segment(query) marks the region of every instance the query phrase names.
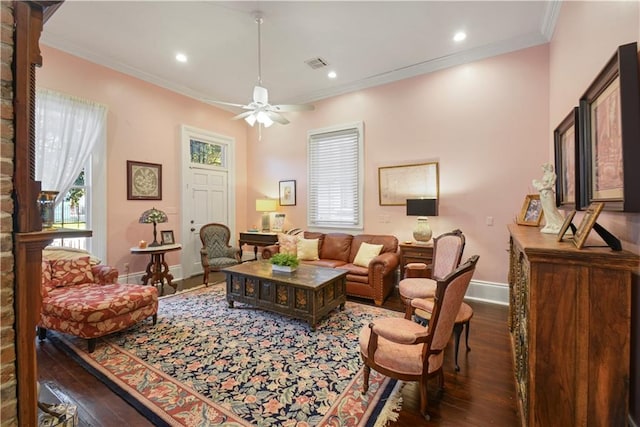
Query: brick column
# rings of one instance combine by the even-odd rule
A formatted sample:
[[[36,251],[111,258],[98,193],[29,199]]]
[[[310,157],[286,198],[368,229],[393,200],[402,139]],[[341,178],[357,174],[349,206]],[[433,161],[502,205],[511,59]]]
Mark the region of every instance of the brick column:
[[[12,70],[14,43],[14,25],[13,2],[4,1],[0,3],[1,31],[1,67],[0,71],[1,83],[0,170],[0,269],[2,273],[0,280],[0,426],[17,426],[17,397],[15,334],[15,321],[14,302],[15,286],[14,263],[13,226],[14,205],[13,201],[14,145],[13,75]]]

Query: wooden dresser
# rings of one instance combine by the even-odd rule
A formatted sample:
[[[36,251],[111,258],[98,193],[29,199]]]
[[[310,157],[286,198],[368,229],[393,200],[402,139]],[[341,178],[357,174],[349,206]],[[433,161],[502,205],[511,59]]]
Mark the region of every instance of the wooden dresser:
[[[540,233],[539,229],[513,224],[508,226],[511,237],[509,282],[510,290],[509,326],[512,340],[516,386],[522,426],[627,426],[629,381],[631,274],[639,265],[640,257],[627,251],[615,252],[605,247],[586,247],[579,251],[571,242],[558,242],[555,235]]]

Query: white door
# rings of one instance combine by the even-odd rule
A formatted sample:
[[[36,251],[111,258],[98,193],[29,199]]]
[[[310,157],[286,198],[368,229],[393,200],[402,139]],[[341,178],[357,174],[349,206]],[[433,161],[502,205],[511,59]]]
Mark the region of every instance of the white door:
[[[187,278],[202,273],[200,250],[202,246],[199,236],[199,232],[202,225],[213,222],[226,224],[230,229],[232,238],[231,244],[235,245],[234,203],[235,197],[230,191],[231,186],[233,149],[233,139],[190,127],[183,126],[182,131],[183,172],[182,199],[182,243],[183,247],[182,256],[182,265],[183,277]]]

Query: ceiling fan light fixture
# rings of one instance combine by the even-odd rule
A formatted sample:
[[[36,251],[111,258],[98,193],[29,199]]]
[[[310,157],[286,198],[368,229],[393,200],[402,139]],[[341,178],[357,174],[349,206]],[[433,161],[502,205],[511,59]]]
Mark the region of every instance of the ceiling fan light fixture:
[[[274,123],[272,119],[263,111],[259,111],[257,114],[257,122],[261,124],[268,128],[269,127]]]
[[[254,114],[248,115],[250,116],[245,117],[245,121],[251,126],[253,127],[256,121],[256,117]]]

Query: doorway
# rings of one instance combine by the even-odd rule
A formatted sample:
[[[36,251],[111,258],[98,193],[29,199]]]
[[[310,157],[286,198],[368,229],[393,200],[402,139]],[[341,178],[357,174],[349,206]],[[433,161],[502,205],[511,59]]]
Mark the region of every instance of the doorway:
[[[234,156],[235,140],[230,137],[217,134],[201,129],[183,125],[181,131],[182,173],[182,216],[182,272],[185,279],[202,273],[200,252],[201,246],[199,232],[202,225],[213,222],[226,224],[231,232],[231,236],[235,236],[235,204],[234,179],[235,163]]]

